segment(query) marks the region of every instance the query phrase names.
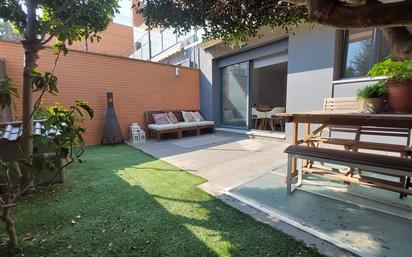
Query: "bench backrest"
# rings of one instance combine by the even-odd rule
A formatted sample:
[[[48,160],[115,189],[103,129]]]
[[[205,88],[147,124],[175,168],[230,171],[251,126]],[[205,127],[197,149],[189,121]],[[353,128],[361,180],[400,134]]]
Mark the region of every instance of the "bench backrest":
[[[323,110],[326,111],[334,111],[345,112],[343,111],[352,112],[361,112],[361,104],[360,100],[355,97],[343,97],[339,98],[326,98],[324,99],[324,103]]]
[[[342,97],[338,98],[324,98],[324,102],[323,109],[325,111],[346,112],[350,113],[357,112],[361,112],[361,104],[359,100],[355,97]],[[358,127],[352,126],[330,126],[329,129],[332,132],[355,133],[359,132],[358,131]]]
[[[162,110],[160,111],[148,111],[144,113],[146,124],[146,126],[150,124],[154,124],[154,121],[153,114],[164,113],[172,112],[175,115],[179,122],[183,122],[184,120],[181,111],[193,112],[200,111],[198,110]]]

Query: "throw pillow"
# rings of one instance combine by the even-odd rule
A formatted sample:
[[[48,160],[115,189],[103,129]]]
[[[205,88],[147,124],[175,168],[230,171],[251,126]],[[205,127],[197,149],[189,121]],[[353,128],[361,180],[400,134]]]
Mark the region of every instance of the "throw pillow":
[[[155,124],[170,124],[168,117],[166,113],[159,113],[157,114],[153,114],[153,116]]]
[[[182,111],[182,115],[185,122],[195,122],[195,120],[191,112]]]
[[[192,115],[196,122],[198,122],[205,121],[201,114],[197,111],[196,112],[192,112]]]
[[[168,112],[167,114],[168,120],[169,118],[170,123],[174,124],[178,123],[178,120],[174,113],[170,112]]]

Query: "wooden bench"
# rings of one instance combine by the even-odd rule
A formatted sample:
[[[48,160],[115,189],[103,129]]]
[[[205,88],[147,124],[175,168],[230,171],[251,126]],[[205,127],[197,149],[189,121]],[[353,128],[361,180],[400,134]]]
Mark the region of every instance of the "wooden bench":
[[[184,132],[188,131],[192,131],[196,133],[196,135],[200,135],[202,130],[206,130],[207,129],[214,133],[214,128],[215,126],[213,121],[193,122],[184,122],[181,110],[164,110],[162,111],[149,111],[145,112],[145,116],[146,124],[148,132],[148,137],[151,138],[155,137],[159,142],[161,138],[161,135],[166,134],[176,134],[178,138],[182,138]],[[158,125],[159,129],[151,128],[150,124],[155,124],[153,114],[167,113],[172,112],[176,117],[179,123],[175,124],[166,124]],[[183,111],[195,112],[199,110],[185,110]]]
[[[357,174],[352,176],[348,176],[332,170],[326,170],[316,169],[309,167],[303,167],[303,163],[298,169],[298,183],[293,187],[292,185],[293,175],[292,166],[293,158],[299,159],[345,166],[360,171],[366,171],[372,173],[382,174],[391,177],[397,177],[410,178],[412,175],[412,159],[389,156],[367,153],[351,152],[347,151],[323,148],[310,147],[298,145],[290,145],[285,151],[288,155],[287,179],[286,177],[288,195],[292,193],[296,188],[302,184],[302,180],[303,172],[318,174],[326,176],[336,180],[340,180],[351,183],[355,183],[388,190],[399,193],[402,195],[412,195],[412,190],[408,189],[411,186],[410,179],[399,182],[366,176],[362,174]]]

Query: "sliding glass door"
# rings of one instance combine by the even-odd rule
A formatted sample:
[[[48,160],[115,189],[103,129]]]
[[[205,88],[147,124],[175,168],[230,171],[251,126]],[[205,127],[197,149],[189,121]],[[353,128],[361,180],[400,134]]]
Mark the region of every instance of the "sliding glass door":
[[[220,68],[221,102],[221,120],[223,126],[246,128],[248,127],[249,107],[248,99],[249,93],[249,62],[245,62],[223,67]]]

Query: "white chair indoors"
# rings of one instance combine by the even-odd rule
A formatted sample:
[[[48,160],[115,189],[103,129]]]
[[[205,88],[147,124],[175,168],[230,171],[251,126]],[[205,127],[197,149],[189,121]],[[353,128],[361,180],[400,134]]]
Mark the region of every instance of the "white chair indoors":
[[[281,126],[281,131],[284,131],[283,124],[283,117],[277,116],[277,114],[281,113],[285,113],[285,107],[275,107],[270,111],[265,113],[266,118],[269,122],[270,128],[271,126],[272,131],[275,131],[276,125],[279,121],[280,128]]]
[[[257,129],[261,129],[265,127],[266,123],[266,117],[265,112],[258,111],[256,108],[252,107],[252,120],[256,121],[255,122],[255,128]],[[258,121],[260,121],[259,128],[258,127]]]

